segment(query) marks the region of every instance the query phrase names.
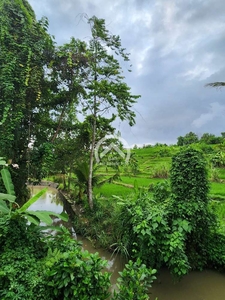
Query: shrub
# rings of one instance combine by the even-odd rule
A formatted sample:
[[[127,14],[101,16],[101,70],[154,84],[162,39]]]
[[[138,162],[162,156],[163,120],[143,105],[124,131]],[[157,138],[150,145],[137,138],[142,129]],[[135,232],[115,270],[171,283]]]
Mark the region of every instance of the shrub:
[[[123,236],[129,238],[129,243],[128,247],[129,255],[134,259],[140,258],[143,263],[150,267],[160,268],[165,263],[174,275],[179,276],[186,274],[189,270],[189,266],[185,252],[185,244],[184,242],[186,234],[190,229],[188,222],[180,220],[176,221],[171,220],[170,209],[170,202],[158,203],[150,198],[148,194],[142,192],[130,199],[123,200],[119,203],[122,207],[121,209],[120,220],[123,224],[124,229]]]
[[[113,300],[145,300],[149,299],[148,291],[156,277],[155,278],[156,270],[154,269],[148,269],[145,264],[142,264],[140,259],[136,259],[138,260],[134,262],[130,261],[125,265],[124,271],[118,273],[120,274],[117,285],[120,292],[114,292]]]
[[[55,300],[60,299],[68,300],[91,299],[107,299],[110,295],[109,291],[110,281],[110,274],[106,272],[102,274],[101,270],[105,267],[107,262],[102,260],[97,253],[91,254],[87,251],[83,251],[77,241],[70,238],[69,235],[63,235],[57,242],[53,240],[54,251],[50,249],[46,258],[46,265],[47,269],[46,274],[47,285],[52,288],[52,293]],[[51,246],[50,242],[49,246]]]

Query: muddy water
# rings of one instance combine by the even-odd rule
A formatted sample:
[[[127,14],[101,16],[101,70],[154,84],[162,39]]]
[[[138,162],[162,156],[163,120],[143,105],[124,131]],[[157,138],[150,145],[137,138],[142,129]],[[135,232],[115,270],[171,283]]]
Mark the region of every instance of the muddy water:
[[[179,283],[174,284],[172,279],[168,271],[164,269],[160,271],[160,275],[157,276],[157,282],[155,282],[151,291],[151,299],[155,299],[155,297],[158,297],[158,300],[225,300],[225,275],[216,272],[211,270],[206,270],[202,272],[192,272],[181,280]]]
[[[183,278],[180,282],[175,284],[168,271],[163,268],[157,276],[157,281],[153,284],[153,288],[151,290],[150,299],[153,300],[158,296],[158,300],[225,300],[225,274],[221,274],[211,270],[206,270],[202,272],[192,272],[187,276]],[[111,279],[112,284],[115,286],[118,275],[118,272],[122,270],[125,262],[119,256],[115,257],[111,257],[111,254],[101,249],[94,249],[90,241],[78,236],[77,238],[83,242],[83,248],[93,253],[98,252],[100,256],[108,261],[107,270],[113,273]],[[63,211],[63,207],[58,198],[57,197],[57,190],[49,188],[47,192],[34,204],[29,208],[33,210],[48,210],[60,213]],[[42,188],[39,187],[34,187],[32,193],[35,194]]]

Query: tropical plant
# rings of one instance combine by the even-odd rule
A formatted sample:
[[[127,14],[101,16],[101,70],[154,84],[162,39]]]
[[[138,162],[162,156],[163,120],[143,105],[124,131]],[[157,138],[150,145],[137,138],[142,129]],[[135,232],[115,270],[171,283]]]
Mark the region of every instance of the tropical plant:
[[[127,249],[130,256],[134,259],[139,259],[148,266],[159,268],[163,265],[166,264],[173,275],[180,277],[188,272],[190,267],[185,252],[185,243],[184,243],[186,234],[190,229],[188,222],[180,220],[176,221],[171,219],[170,210],[170,202],[157,202],[151,199],[148,193],[142,191],[135,195],[130,199],[121,199],[116,203],[121,206],[121,211],[118,217],[124,229],[123,232],[123,238],[129,238],[129,244],[127,244]]]
[[[162,178],[167,179],[169,176],[169,168],[167,166],[163,165],[159,166],[155,168],[153,168],[151,176],[153,178]]]
[[[218,170],[215,168],[211,168],[210,172],[211,176],[210,177],[211,181],[216,182],[220,182],[220,179]]]

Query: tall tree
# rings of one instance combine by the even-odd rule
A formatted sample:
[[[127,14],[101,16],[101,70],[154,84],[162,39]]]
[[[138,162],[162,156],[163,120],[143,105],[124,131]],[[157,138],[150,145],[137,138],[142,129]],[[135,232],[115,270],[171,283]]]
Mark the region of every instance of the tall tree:
[[[128,120],[131,127],[135,122],[135,114],[132,110],[132,106],[140,96],[134,95],[131,94],[130,89],[124,80],[123,71],[118,59],[122,59],[125,61],[129,61],[129,56],[122,47],[120,37],[112,34],[106,29],[105,21],[94,16],[88,20],[91,30],[91,38],[87,47],[86,55],[88,62],[86,70],[86,75],[83,82],[84,86],[85,94],[82,95],[81,102],[83,106],[83,115],[91,115],[92,120],[91,129],[91,140],[89,162],[88,196],[89,205],[92,209],[93,207],[92,182],[95,146],[97,142],[96,138],[97,130],[97,121],[103,114],[107,114],[109,116],[114,114],[123,121],[124,120]]]
[[[41,100],[42,87],[44,79],[44,67],[47,61],[52,48],[52,39],[47,33],[48,24],[46,18],[38,22],[30,5],[27,0],[0,0],[0,7],[0,85],[0,154],[19,166],[19,170],[13,170],[13,179],[17,196],[22,197],[22,191],[26,190],[25,185],[28,175],[27,161],[28,157],[31,132],[34,129],[36,116],[41,104]]]

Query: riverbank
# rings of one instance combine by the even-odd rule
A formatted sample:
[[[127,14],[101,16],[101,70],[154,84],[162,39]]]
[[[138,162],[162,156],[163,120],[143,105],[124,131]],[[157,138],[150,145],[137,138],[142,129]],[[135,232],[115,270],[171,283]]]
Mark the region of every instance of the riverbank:
[[[159,300],[225,300],[225,274],[210,270],[205,270],[201,272],[192,271],[191,273],[181,279],[178,283],[174,283],[173,278],[167,269],[161,269],[157,275],[157,279],[153,284],[153,286],[150,290],[150,299],[154,300],[157,296]],[[125,261],[121,257],[119,254],[114,256],[109,252],[101,248],[95,248],[91,240],[78,236],[78,240],[82,241],[84,250],[87,250],[92,253],[98,252],[100,256],[108,261],[107,271],[112,272],[111,283],[115,287],[117,279],[124,266]],[[48,210],[50,210],[61,213],[65,208],[63,208],[63,202],[56,196],[58,191],[49,187],[49,190],[45,197],[43,197],[36,202],[36,209],[44,209],[46,204]],[[33,187],[33,194],[43,187]],[[53,196],[49,196],[51,192]]]

